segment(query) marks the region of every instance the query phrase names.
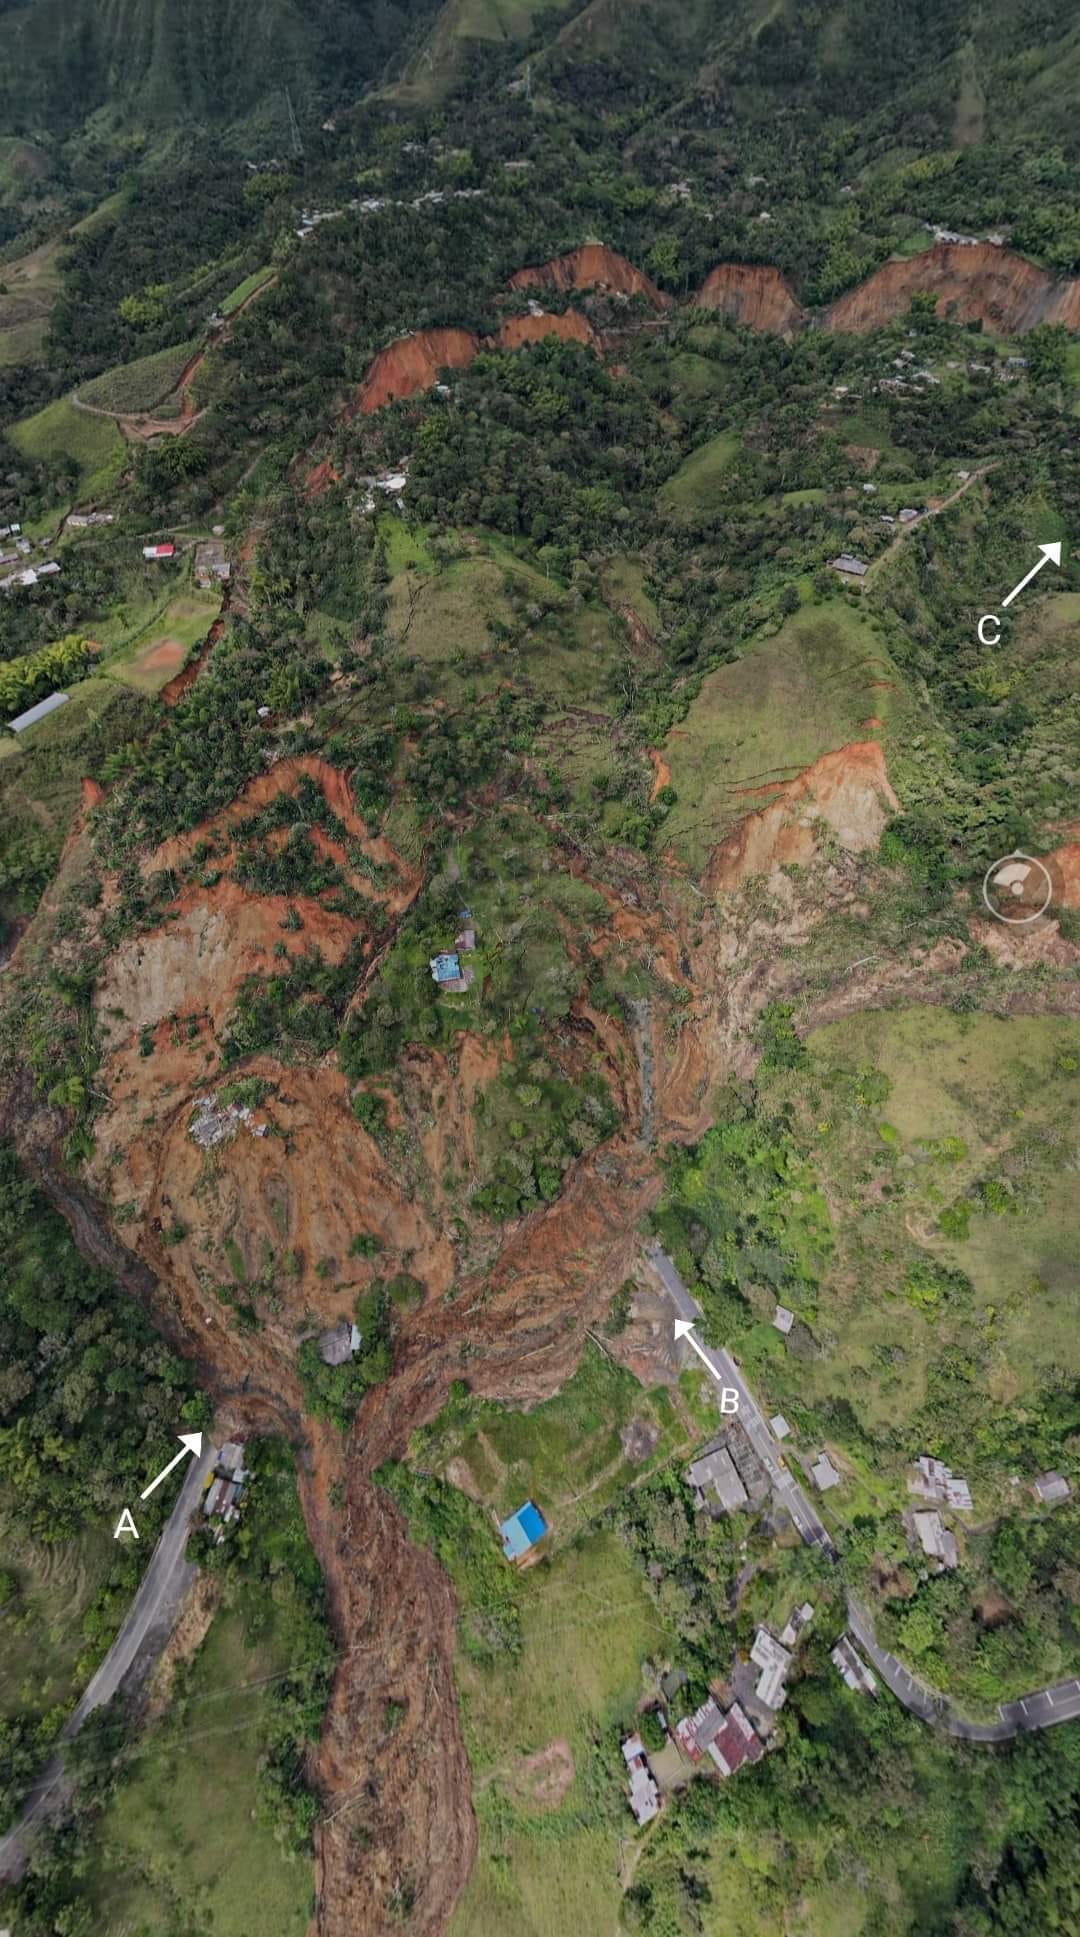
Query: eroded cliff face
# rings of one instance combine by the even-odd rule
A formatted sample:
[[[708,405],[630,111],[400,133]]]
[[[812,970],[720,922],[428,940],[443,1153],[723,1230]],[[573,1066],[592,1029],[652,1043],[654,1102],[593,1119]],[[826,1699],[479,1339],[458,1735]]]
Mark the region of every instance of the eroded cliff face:
[[[733,891],[755,875],[765,875],[784,865],[808,866],[816,857],[823,834],[830,833],[844,850],[857,854],[876,847],[887,820],[900,806],[889,781],[882,746],[870,739],[824,754],[794,779],[745,790],[748,795],[765,796],[767,803],[741,820],[731,834],[711,852],[703,883],[709,893]]]
[[[442,369],[468,367],[484,349],[515,350],[553,337],[598,348],[596,334],[581,313],[571,310],[561,314],[528,314],[507,319],[492,337],[482,337],[466,330],[447,328],[419,332],[395,340],[376,356],[359,391],[358,408],[363,415],[372,414],[388,404],[420,393],[434,386]]]
[[[1021,333],[1042,322],[1057,322],[1073,329],[1080,328],[1080,282],[1061,283],[1022,256],[991,244],[940,244],[911,258],[889,262],[833,304],[823,317],[824,327],[838,331],[864,331],[883,326],[906,312],[915,293],[935,293],[938,298],[938,312],[943,318],[962,323],[977,321],[1010,334]]]
[[[364,414],[372,414],[387,404],[404,399],[432,387],[441,369],[468,367],[480,350],[480,338],[471,332],[455,328],[441,328],[419,332],[397,339],[377,354],[368,371],[359,393],[358,408]]]
[[[672,306],[673,299],[657,287],[647,275],[624,257],[601,244],[585,245],[542,264],[521,268],[510,277],[510,287],[517,289],[549,287],[564,291],[594,288],[613,291],[628,296],[643,296],[655,309],[666,309]]]
[[[521,315],[507,319],[491,339],[486,339],[485,346],[509,350],[514,350],[540,342],[553,335],[564,341],[574,341],[593,348],[599,347],[596,334],[584,316],[572,309],[560,315],[546,313]]]
[[[787,279],[775,267],[724,262],[711,271],[694,300],[696,306],[720,311],[731,321],[752,329],[790,335],[801,327],[807,319]]]

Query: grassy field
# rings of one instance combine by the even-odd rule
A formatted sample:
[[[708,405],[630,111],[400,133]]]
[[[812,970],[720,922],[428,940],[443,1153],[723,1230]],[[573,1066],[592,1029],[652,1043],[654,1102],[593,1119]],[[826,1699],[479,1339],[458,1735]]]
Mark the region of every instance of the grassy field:
[[[6,287],[0,296],[0,362],[8,364],[41,358],[48,312],[62,284],[58,265],[62,244],[54,240],[39,246],[25,256],[3,266],[0,280]]]
[[[659,1625],[635,1563],[613,1535],[602,1532],[589,1535],[525,1575],[521,1655],[511,1664],[487,1671],[459,1657],[457,1674],[481,1837],[477,1861],[449,1928],[449,1937],[487,1937],[511,1929],[517,1937],[552,1937],[564,1930],[615,1931],[621,1893],[617,1871],[618,1835],[632,1832],[616,1765],[618,1728],[630,1722],[641,1687],[641,1662],[663,1650],[669,1639]],[[573,1781],[555,1808],[531,1800],[522,1758],[565,1742],[573,1762]]]
[[[24,456],[52,463],[69,457],[78,467],[80,496],[89,499],[105,495],[115,484],[125,462],[125,444],[115,426],[106,418],[78,410],[69,399],[60,399],[12,426],[7,434]]]
[[[658,494],[658,507],[675,515],[702,515],[714,510],[723,502],[725,476],[739,454],[739,439],[734,433],[722,432],[692,453],[662,486]]]
[[[69,1707],[81,1682],[75,1669],[86,1648],[81,1621],[106,1576],[113,1543],[106,1528],[98,1528],[74,1541],[51,1544],[28,1540],[0,1498],[0,1544],[4,1567],[16,1576],[19,1590],[11,1613],[0,1614],[0,1715],[28,1708],[43,1713],[54,1707]]]
[[[257,1811],[256,1766],[263,1742],[264,1695],[251,1685],[285,1665],[271,1635],[255,1648],[247,1647],[242,1620],[235,1610],[218,1613],[191,1672],[183,1715],[172,1714],[153,1729],[99,1827],[88,1893],[97,1903],[95,1927],[102,1937],[129,1937],[133,1931],[173,1928],[173,1918],[194,1919],[220,1937],[254,1937],[271,1930],[283,1937],[305,1937],[312,1898],[312,1872],[307,1859],[288,1860]]]
[[[580,1368],[555,1398],[526,1412],[506,1407],[485,1408],[481,1426],[463,1431],[445,1430],[437,1450],[442,1473],[493,1509],[502,1519],[531,1497],[547,1517],[556,1544],[565,1543],[586,1521],[594,1519],[636,1478],[691,1447],[698,1433],[681,1400],[662,1387],[647,1393],[629,1373],[615,1366],[595,1345],[587,1344]],[[632,1464],[623,1451],[619,1434],[633,1421],[647,1425],[655,1439],[654,1449],[645,1461]]]
[[[129,364],[108,370],[82,387],[80,394],[81,400],[90,406],[119,414],[151,410],[158,405],[175,389],[184,368],[197,346],[190,342],[168,348]]]
[[[263,285],[274,272],[270,266],[266,266],[249,275],[226,296],[219,306],[221,315],[229,316],[258,289]]]
[[[786,1411],[851,1396],[869,1427],[882,1430],[916,1415],[931,1387],[935,1365],[951,1340],[979,1343],[989,1384],[1005,1398],[1035,1395],[1056,1365],[1080,1372],[1075,1313],[1080,1285],[1080,1208],[1069,1163],[1069,1124],[1080,1063],[1080,1024],[1067,1019],[966,1016],[918,1008],[856,1016],[811,1035],[814,1079],[799,1108],[832,1209],[840,1256],[819,1294],[814,1328],[831,1341],[824,1356],[795,1361],[782,1351],[769,1360],[769,1395]],[[934,1311],[929,1320],[900,1294],[911,1236],[944,1264],[965,1272],[974,1286],[974,1306]],[[888,1092],[873,1109],[852,1105],[850,1071],[874,1072]],[[983,1207],[979,1186],[988,1176],[1004,1181],[1011,1209],[997,1216]],[[967,1237],[948,1236],[941,1217],[958,1204],[970,1205]]]
[[[173,598],[162,609],[158,607],[152,620],[137,633],[134,639],[103,659],[103,670],[142,693],[154,696],[185,664],[193,648],[202,642],[220,610],[220,597],[211,592],[204,593],[192,588]]]
[[[868,620],[839,598],[794,613],[775,637],[751,646],[743,658],[710,674],[681,724],[672,731],[664,750],[679,798],[667,819],[666,833],[677,856],[700,869],[711,847],[756,803],[744,790],[793,777],[823,753],[867,737],[866,720],[875,716],[888,726],[898,706],[898,676]]]

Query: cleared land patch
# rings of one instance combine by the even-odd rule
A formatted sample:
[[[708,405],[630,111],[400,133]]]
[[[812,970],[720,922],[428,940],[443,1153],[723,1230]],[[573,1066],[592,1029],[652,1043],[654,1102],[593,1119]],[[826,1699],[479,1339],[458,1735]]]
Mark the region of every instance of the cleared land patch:
[[[189,342],[164,349],[154,354],[106,371],[83,386],[79,392],[80,400],[86,405],[119,415],[150,410],[161,403],[175,388],[186,366],[196,351],[197,344]]]
[[[671,732],[663,750],[678,796],[665,825],[674,855],[696,870],[703,867],[711,849],[743,818],[766,803],[770,789],[793,778],[824,754],[865,739],[865,721],[874,716],[887,726],[896,712],[900,680],[880,639],[860,614],[839,598],[795,613],[775,638],[750,647],[744,657],[708,676],[682,722]]]
[[[125,457],[125,445],[117,429],[107,418],[78,410],[67,398],[57,400],[39,412],[13,425],[8,432],[10,439],[25,456],[54,464],[68,458],[79,468],[78,491],[83,497],[94,498],[103,495],[116,485]]]

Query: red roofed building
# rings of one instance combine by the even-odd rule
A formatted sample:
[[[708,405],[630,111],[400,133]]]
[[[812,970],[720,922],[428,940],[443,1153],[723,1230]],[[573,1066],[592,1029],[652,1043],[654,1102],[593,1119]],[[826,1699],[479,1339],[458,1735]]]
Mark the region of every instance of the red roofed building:
[[[707,1754],[723,1778],[730,1776],[745,1762],[756,1762],[764,1753],[761,1742],[741,1707],[736,1702],[725,1715],[711,1697],[693,1716],[684,1718],[677,1724],[675,1733],[680,1746],[691,1761],[697,1763]]]
[[[168,559],[175,557],[177,549],[174,543],[170,542],[142,547],[142,554],[144,558],[149,560]]]

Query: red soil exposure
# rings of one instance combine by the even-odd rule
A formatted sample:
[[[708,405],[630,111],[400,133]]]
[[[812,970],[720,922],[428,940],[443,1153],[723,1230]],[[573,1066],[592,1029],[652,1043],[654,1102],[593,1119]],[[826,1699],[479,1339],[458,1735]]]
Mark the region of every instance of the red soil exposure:
[[[711,271],[694,300],[695,306],[718,310],[732,321],[752,329],[788,335],[799,329],[806,319],[790,285],[778,269],[769,266],[726,263],[719,265]]]
[[[1069,908],[1080,908],[1080,842],[1074,841],[1059,847],[1044,858],[1044,863],[1049,870],[1054,887],[1054,905]]]
[[[305,496],[310,499],[316,498],[332,484],[340,481],[340,474],[328,458],[323,460],[309,471],[304,481]]]
[[[224,630],[225,618],[218,618],[210,628],[201,651],[190,663],[161,689],[159,697],[165,705],[174,706],[190,688],[197,678],[212,648],[220,638]]]
[[[582,290],[593,287],[610,290],[630,296],[642,296],[656,309],[666,309],[672,307],[673,299],[657,287],[648,276],[624,257],[600,244],[588,244],[542,264],[520,269],[510,277],[510,287],[517,289],[550,287],[561,291]]]
[[[479,352],[481,340],[471,332],[455,328],[442,328],[415,333],[398,339],[377,354],[359,391],[358,407],[362,414],[371,414],[388,404],[433,387],[441,369],[468,367]]]
[[[890,813],[899,807],[890,784],[881,747],[876,741],[863,741],[826,754],[792,780],[775,786],[770,804],[747,818],[711,853],[702,884],[711,893],[735,890],[754,875],[765,874],[784,864],[806,864],[815,854],[820,823],[824,822],[844,848],[857,853],[876,846]]]
[[[158,642],[142,655],[138,663],[141,670],[155,671],[179,665],[184,656],[185,648],[180,641],[167,638]]]
[[[102,786],[95,780],[89,777],[83,777],[81,781],[81,807],[85,813],[99,805],[105,800],[105,792]]]
[[[398,401],[433,387],[442,368],[465,368],[486,348],[513,350],[539,342],[550,336],[598,348],[596,335],[584,317],[572,310],[562,314],[525,315],[508,319],[492,337],[479,337],[465,330],[445,329],[421,332],[395,340],[376,356],[360,389],[358,407],[362,414],[372,414],[389,402]],[[330,469],[328,462],[308,474],[309,495],[315,495],[311,481]]]
[[[487,342],[492,346],[507,350],[513,350],[534,344],[554,335],[565,341],[576,341],[593,348],[597,347],[596,334],[584,316],[572,309],[560,314],[521,315],[507,319]]]
[[[991,244],[941,244],[917,256],[888,263],[840,299],[825,313],[824,326],[837,331],[863,331],[879,327],[907,312],[913,294],[936,292],[940,315],[958,322],[980,321],[1014,335],[1046,321],[1060,323],[1071,329],[1080,329],[1080,281],[1059,282],[1023,257]]]
[[[671,782],[671,772],[670,767],[658,749],[648,748],[647,756],[653,768],[654,778],[650,796],[650,805],[654,802],[660,791]]]

